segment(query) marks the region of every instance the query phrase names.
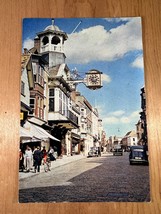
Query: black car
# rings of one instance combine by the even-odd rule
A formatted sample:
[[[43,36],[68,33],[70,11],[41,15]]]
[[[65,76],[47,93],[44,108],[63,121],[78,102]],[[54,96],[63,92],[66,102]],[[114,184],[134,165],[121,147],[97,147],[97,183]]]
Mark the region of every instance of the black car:
[[[123,153],[123,149],[121,147],[117,147],[113,149],[113,156],[117,155],[121,155],[122,157]]]
[[[130,165],[135,164],[144,164],[148,165],[148,161],[147,148],[144,146],[131,146],[130,149],[129,159]]]

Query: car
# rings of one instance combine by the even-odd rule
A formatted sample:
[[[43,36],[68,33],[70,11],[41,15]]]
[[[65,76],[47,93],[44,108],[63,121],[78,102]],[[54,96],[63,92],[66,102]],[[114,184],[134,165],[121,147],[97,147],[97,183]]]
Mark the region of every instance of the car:
[[[123,153],[123,149],[120,147],[115,147],[113,150],[113,156],[117,155],[121,155],[122,157]]]
[[[100,147],[91,147],[88,153],[88,156],[86,157],[96,157],[101,156],[101,152]]]
[[[147,165],[149,164],[148,157],[148,152],[146,147],[144,146],[131,146],[130,149],[129,157],[129,161],[130,165],[135,164],[143,164]]]

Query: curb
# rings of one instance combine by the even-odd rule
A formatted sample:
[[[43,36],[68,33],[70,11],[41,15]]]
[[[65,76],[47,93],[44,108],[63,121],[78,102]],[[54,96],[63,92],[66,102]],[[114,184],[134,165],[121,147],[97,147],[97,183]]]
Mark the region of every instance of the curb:
[[[81,155],[81,156],[78,157],[78,156],[65,157],[61,159],[57,159],[57,160],[52,162],[56,163],[60,161],[61,162],[56,165],[51,167],[51,172],[54,169],[64,165],[70,164],[69,163],[81,160],[88,157],[84,156]],[[44,170],[43,165],[41,165],[40,172],[41,173],[28,172],[30,173],[20,172],[19,173],[19,181],[24,180],[30,177],[36,176],[42,173],[47,173]],[[21,177],[21,175],[24,175],[24,177]],[[21,173],[23,174],[20,174]]]

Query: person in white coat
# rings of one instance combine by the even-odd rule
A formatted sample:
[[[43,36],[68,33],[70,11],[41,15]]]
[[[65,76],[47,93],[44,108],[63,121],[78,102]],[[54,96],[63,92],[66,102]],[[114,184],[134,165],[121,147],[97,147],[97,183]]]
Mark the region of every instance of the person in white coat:
[[[31,168],[32,170],[33,160],[33,154],[31,149],[28,145],[27,148],[25,152],[26,166],[26,172],[30,172]]]

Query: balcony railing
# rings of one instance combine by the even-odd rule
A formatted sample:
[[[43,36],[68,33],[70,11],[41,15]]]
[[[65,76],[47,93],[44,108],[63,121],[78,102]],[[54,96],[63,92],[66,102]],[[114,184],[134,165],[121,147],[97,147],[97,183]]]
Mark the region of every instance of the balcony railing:
[[[63,52],[64,51],[62,46],[58,45],[53,45],[49,46],[48,44],[41,47],[41,52],[54,51],[59,52]]]
[[[69,110],[65,110],[67,111],[64,111],[64,114],[73,124],[78,125],[78,117]]]

